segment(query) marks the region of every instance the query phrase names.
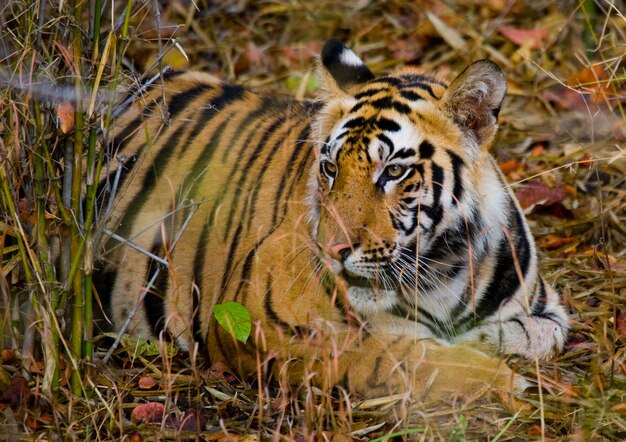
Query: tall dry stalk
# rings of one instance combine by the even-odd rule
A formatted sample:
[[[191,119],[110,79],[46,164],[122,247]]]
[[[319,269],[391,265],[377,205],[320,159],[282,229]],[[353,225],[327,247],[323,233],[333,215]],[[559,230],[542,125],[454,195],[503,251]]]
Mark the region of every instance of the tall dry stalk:
[[[72,394],[83,395],[83,360],[93,358],[93,312],[92,271],[97,245],[95,241],[97,185],[105,156],[106,137],[118,97],[117,90],[122,78],[122,61],[126,50],[133,2],[128,0],[124,8],[104,9],[102,0],[80,1],[51,5],[42,0],[3,5],[0,16],[10,31],[4,45],[5,56],[0,64],[0,77],[8,86],[0,101],[3,116],[0,179],[2,225],[3,305],[0,313],[9,318],[16,318],[17,292],[30,293],[30,299],[21,296],[21,304],[34,306],[36,317],[25,324],[6,323],[0,329],[2,341],[6,343],[17,329],[37,330],[45,360],[44,389],[51,393],[57,390],[62,379],[59,369],[66,360],[73,368],[70,382]],[[58,110],[61,103],[68,103],[73,109],[73,124]],[[69,125],[67,136],[62,134],[56,124]],[[34,362],[36,350],[29,348],[26,353]],[[109,29],[106,35],[102,31],[103,22]]]

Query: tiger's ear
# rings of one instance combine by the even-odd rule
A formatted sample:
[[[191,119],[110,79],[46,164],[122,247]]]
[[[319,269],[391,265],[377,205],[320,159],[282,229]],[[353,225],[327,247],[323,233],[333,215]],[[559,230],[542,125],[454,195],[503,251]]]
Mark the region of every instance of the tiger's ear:
[[[490,147],[497,129],[497,119],[506,90],[506,81],[503,73],[499,66],[493,62],[486,60],[481,60],[471,64],[450,84],[440,102],[443,111],[451,117],[468,135],[474,139],[479,147]]]
[[[321,52],[321,57],[320,76],[324,85],[324,89],[329,96],[340,96],[349,93],[352,87],[368,81],[374,78],[373,74],[356,54],[337,39],[331,38],[324,45]]]

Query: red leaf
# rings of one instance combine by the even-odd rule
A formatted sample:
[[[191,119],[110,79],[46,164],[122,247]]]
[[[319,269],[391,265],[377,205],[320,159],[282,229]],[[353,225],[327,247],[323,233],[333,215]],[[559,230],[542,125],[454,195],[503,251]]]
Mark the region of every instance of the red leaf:
[[[536,205],[549,206],[564,200],[567,194],[562,187],[550,187],[542,182],[538,181],[530,181],[520,186],[520,187],[515,193],[518,200],[522,208],[525,209]]]
[[[142,404],[134,408],[131,414],[131,420],[137,424],[142,423],[159,423],[162,421],[165,409],[163,403],[153,402]]]
[[[538,49],[542,47],[549,36],[549,32],[547,28],[525,29],[517,28],[506,25],[500,25],[497,30],[510,41],[520,46],[527,46],[531,49]]]
[[[604,105],[610,110],[622,102],[624,102],[623,95],[620,91],[616,90],[614,82],[610,81],[609,74],[602,65],[597,64],[585,68],[565,80],[565,83],[568,87],[557,85],[542,92],[542,96],[546,99],[554,103],[562,109],[575,110],[584,110],[594,113]]]

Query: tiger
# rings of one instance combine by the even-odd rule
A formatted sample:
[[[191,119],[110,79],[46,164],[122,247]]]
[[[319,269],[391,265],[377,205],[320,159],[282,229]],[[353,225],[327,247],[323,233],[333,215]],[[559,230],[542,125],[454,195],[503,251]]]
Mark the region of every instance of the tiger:
[[[496,134],[498,115],[506,90],[505,76],[498,65],[486,59],[472,63],[450,83],[414,66],[376,77],[355,53],[335,38],[324,43],[318,65],[321,91],[315,100],[302,101],[223,82],[208,74],[195,71],[171,72],[118,116],[109,144],[119,165],[108,169],[99,183],[101,193],[115,188],[105,226],[110,235],[103,245],[98,292],[110,296],[112,322],[119,328],[129,320],[131,333],[151,338],[170,336],[182,350],[204,352],[208,364],[223,363],[241,376],[286,376],[292,384],[306,379],[325,387],[342,386],[363,397],[409,391],[419,397],[442,398],[450,393],[467,394],[486,388],[509,392],[521,389],[524,381],[503,361],[506,354],[543,360],[562,352],[568,332],[568,316],[561,296],[540,276],[535,245],[523,212],[490,152]],[[250,314],[253,330],[249,340],[240,342],[214,318],[216,304],[239,302]]]

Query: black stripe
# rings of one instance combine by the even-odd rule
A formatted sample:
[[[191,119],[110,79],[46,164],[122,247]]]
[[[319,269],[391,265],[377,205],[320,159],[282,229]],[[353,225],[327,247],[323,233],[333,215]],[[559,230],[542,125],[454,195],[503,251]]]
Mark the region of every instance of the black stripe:
[[[359,94],[354,95],[354,97],[357,101],[363,99],[361,98],[371,97],[381,92],[387,91],[386,90],[386,88],[370,88],[366,90],[358,93]]]
[[[164,81],[168,81],[178,77],[186,73],[188,71],[180,70],[172,70],[164,73],[163,72],[162,77]]]
[[[492,275],[491,280],[482,298],[478,304],[476,314],[479,319],[484,318],[494,313],[506,299],[510,298],[517,291],[520,286],[520,280],[515,265],[515,258],[518,262],[521,270],[522,278],[527,274],[530,257],[530,251],[527,238],[523,227],[521,216],[517,210],[515,210],[509,223],[509,231],[513,245],[515,248],[515,257],[508,237],[505,235],[501,238],[495,258],[497,263]],[[514,208],[512,201],[508,206]]]
[[[159,273],[155,280],[153,285],[149,289],[144,299],[143,308],[154,335],[158,337],[160,333],[163,329],[165,324],[165,317],[164,296],[166,296],[169,282],[168,273],[168,268],[151,259],[150,258],[148,267],[144,281],[151,280],[155,272],[159,269]],[[150,252],[155,255],[160,256],[163,251],[162,245],[157,244],[151,248]]]
[[[402,304],[395,304],[388,312],[397,317],[403,318],[424,325],[434,336],[443,337],[442,333],[443,327],[436,318],[435,318],[422,307],[417,310],[418,316],[415,315],[415,310],[411,310],[406,306]],[[421,316],[426,319],[425,321],[419,318]]]
[[[515,318],[510,319],[509,322],[513,322],[518,324],[521,328],[525,335],[527,343],[530,345],[531,341],[531,338],[529,333],[526,327],[523,322],[519,319],[515,317]]]
[[[398,78],[394,77],[379,77],[381,78],[377,78],[374,84],[379,84],[395,86],[397,87],[402,85],[402,80]]]
[[[412,82],[414,83],[407,84],[407,86],[427,91],[429,95],[433,98],[438,99],[438,98],[434,93],[430,85],[419,82]]]
[[[279,139],[270,149],[270,150],[266,155],[265,159],[259,170],[258,174],[253,180],[251,192],[248,190],[250,204],[246,212],[242,213],[242,219],[246,216],[248,217],[248,223],[247,221],[246,231],[249,232],[255,215],[257,200],[258,202],[258,196],[265,174],[269,170],[269,166],[274,157],[278,152],[280,148],[285,144],[283,140],[290,136],[297,122],[293,122],[284,136],[279,137]],[[273,166],[277,168],[281,166]]]
[[[103,210],[108,206],[110,198],[115,195],[111,195],[112,189],[111,187],[117,174],[117,168],[113,168],[111,160],[105,160],[109,165],[110,169],[107,176],[100,180],[97,186],[96,193],[97,204],[99,212],[96,213],[96,217],[100,216]],[[121,166],[121,171],[118,182],[117,191],[125,188],[124,184],[127,178],[134,176],[131,172],[136,164],[138,158],[135,154],[130,157],[125,158]],[[85,206],[86,200],[83,199],[83,213],[85,213]]]
[[[189,105],[190,105],[192,101],[204,92],[213,88],[209,85],[201,84],[199,85],[175,95],[171,98],[168,104],[168,109],[170,118],[174,118],[176,116],[182,111],[187,109],[191,109]]]
[[[449,263],[445,267],[438,270],[440,273],[444,273],[447,277],[452,278],[456,277],[460,271],[467,267],[461,263],[470,261],[468,243],[474,244],[476,233],[476,227],[480,228],[480,221],[478,221],[478,226],[474,226],[473,218],[467,222],[461,219],[456,226],[451,227],[444,230],[436,236],[426,252],[422,254],[423,259],[429,262],[436,261]],[[475,255],[472,259],[476,259]]]
[[[397,112],[408,115],[411,114],[412,110],[409,106],[405,104],[398,101],[394,101],[393,103],[393,107]]]
[[[241,100],[245,93],[245,89],[239,86],[225,85],[222,86],[221,94],[211,100],[203,106],[202,110],[190,135],[189,140],[194,140],[197,135],[205,128],[210,120],[227,105],[237,100]],[[222,128],[226,126],[226,123],[223,123]]]
[[[366,105],[371,105],[371,103],[369,101],[365,100],[358,102],[349,110],[348,114],[352,114],[357,112]]]
[[[424,82],[429,83],[436,84],[447,88],[447,84],[433,77],[428,76],[423,74],[406,74],[399,77],[405,80],[405,86],[412,86],[415,84],[423,84]]]
[[[138,192],[131,204],[128,205],[127,210],[120,228],[117,233],[122,237],[126,237],[134,226],[135,219],[142,211],[143,207],[152,194],[153,188],[155,187],[157,176],[161,176],[162,172],[166,169],[169,162],[175,150],[181,143],[181,136],[185,128],[185,125],[180,125],[171,135],[160,150],[149,167],[145,167],[146,172]]]
[[[388,161],[399,158],[402,159],[413,157],[416,155],[416,151],[414,149],[410,148],[400,148],[390,157]]]
[[[108,315],[112,315],[111,308],[113,307],[112,302],[112,290],[117,279],[118,275],[117,271],[108,269],[105,267],[104,269],[96,267],[95,271],[92,274],[92,283],[95,289],[99,301]]]
[[[266,315],[273,323],[281,328],[285,331],[290,331],[299,336],[306,336],[307,332],[307,327],[292,325],[282,320],[273,307],[272,296],[272,277],[271,273],[267,273],[266,289],[264,296],[264,310]]]
[[[212,342],[216,345],[220,352],[222,356],[222,360],[227,361],[233,361],[236,359],[229,353],[232,348],[232,336],[220,326],[216,319],[213,316],[210,320],[210,327],[206,337],[206,342]],[[221,338],[225,333],[230,342],[225,345]]]
[[[414,168],[419,175],[423,178],[424,174],[424,164],[422,163],[414,165]],[[418,186],[419,188],[419,183]]]
[[[188,182],[193,183],[200,178],[201,174],[205,173],[207,167],[211,162],[213,157],[221,143],[226,128],[235,115],[234,113],[227,116],[227,117],[223,122],[219,124],[219,127],[212,135],[209,142],[205,145],[201,153],[194,162],[191,173],[185,177],[178,194],[182,196],[186,194],[184,187]],[[197,194],[204,191],[201,185],[196,184],[188,198],[197,201],[204,199]]]
[[[432,177],[433,197],[433,205],[439,205],[441,201],[441,196],[445,178],[444,175],[444,170],[434,162],[431,162]]]
[[[377,128],[384,131],[398,132],[401,128],[399,124],[392,120],[382,117],[375,119],[366,119],[363,117],[356,117],[346,122],[343,127],[347,129],[358,129],[362,131],[371,128]]]
[[[158,97],[156,100],[150,103],[144,108],[140,114],[124,127],[124,129],[113,137],[111,143],[113,146],[117,147],[127,142],[127,138],[132,134],[136,133],[137,129],[143,122],[145,117],[161,102],[162,98]]]
[[[422,141],[418,147],[420,159],[430,159],[432,156],[434,152],[434,147],[427,141]]]
[[[413,91],[406,89],[402,89],[401,88],[400,93],[405,99],[412,101],[416,101],[423,100],[423,97],[414,91]]]
[[[343,128],[347,129],[360,128],[364,127],[368,124],[369,120],[367,120],[363,117],[356,117],[344,123]]]
[[[379,120],[378,118],[374,124],[379,128],[386,131],[397,132],[401,129],[400,125],[396,122],[383,117],[379,118]]]
[[[441,202],[441,197],[444,179],[444,172],[442,168],[433,162],[431,162],[432,178],[431,184],[433,192],[433,204],[430,213],[428,213],[432,221],[431,230],[434,230],[441,220],[443,215],[443,208]]]
[[[224,296],[229,281],[232,276],[233,267],[235,254],[238,246],[239,246],[240,237],[242,226],[240,222],[231,240],[228,252],[226,263],[226,267],[222,276],[220,287],[220,299]]]
[[[130,231],[134,225],[135,218],[141,211],[151,194],[157,179],[167,167],[175,151],[180,146],[187,141],[182,139],[182,135],[187,126],[181,123],[178,127],[166,140],[154,159],[151,165],[145,168],[147,172],[144,178],[139,192],[133,201],[124,217],[124,222],[118,233],[122,236],[126,236]],[[196,87],[175,96],[170,101],[170,115],[173,117],[176,113],[185,108],[193,98],[205,90],[211,87],[207,85]],[[222,103],[226,103],[226,96],[217,99]]]
[[[277,193],[274,199],[274,205],[272,215],[272,226],[276,225],[278,218],[278,208],[282,202],[283,212],[281,217],[281,221],[284,216],[287,209],[286,201],[282,200],[283,193],[287,182],[290,178],[293,172],[295,164],[299,155],[312,152],[311,146],[307,141],[310,134],[310,126],[306,125],[301,132],[298,137],[295,144],[288,162],[287,161],[285,172],[281,175],[281,179],[277,189]],[[296,174],[296,179],[301,176],[301,172]],[[309,155],[305,155],[305,163]]]
[[[245,182],[250,176],[250,171],[255,162],[259,159],[262,151],[266,148],[267,140],[273,135],[275,131],[283,125],[286,118],[282,117],[277,119],[271,124],[269,128],[264,131],[261,138],[245,163],[241,164],[240,160],[246,150],[248,142],[244,144],[244,147],[240,153],[239,158],[237,162],[239,171],[241,171],[239,179],[234,187],[235,191],[232,200],[229,204],[229,211],[225,229],[224,230],[224,241],[230,233],[235,218],[239,208],[239,202],[240,198],[245,192],[242,191]],[[251,135],[257,135],[258,131],[254,130]],[[226,189],[224,189],[222,194],[226,194]]]
[[[561,328],[561,332],[563,333],[563,323],[559,317],[553,313],[540,313],[542,314],[533,315],[533,317],[538,318],[540,318],[549,320],[557,325]]]
[[[380,142],[384,144],[388,147],[389,155],[393,154],[395,150],[395,148],[394,144],[390,138],[388,137],[383,133],[380,133],[375,136],[379,139]],[[395,158],[395,156],[393,156],[391,159]]]
[[[547,299],[547,293],[545,283],[541,277],[538,277],[539,290],[538,290],[536,299],[532,307],[532,315],[537,316],[543,313],[545,310]]]
[[[256,118],[265,116],[267,112],[266,104],[266,100],[262,100],[261,104],[253,111],[251,111],[242,119],[233,132],[234,136],[229,142],[229,146],[237,146],[241,138],[246,132],[245,130],[250,127],[256,127],[254,121]],[[237,158],[236,162],[238,165],[242,158],[243,152],[245,152],[250,143],[253,138],[257,134],[256,130],[251,130],[242,146]],[[232,148],[225,148],[222,157],[222,163],[226,163],[229,155],[233,153],[236,150]]]
[[[204,224],[198,240],[193,263],[193,269],[194,281],[199,291],[193,291],[193,334],[202,352],[206,353],[206,346],[202,332],[202,322],[201,311],[202,301],[201,297],[204,292],[204,270],[206,254],[206,250],[205,246],[208,242],[209,234],[209,222]]]
[[[463,195],[463,185],[461,175],[461,170],[464,165],[464,161],[457,155],[451,151],[447,150],[448,155],[450,156],[452,167],[454,181],[453,185],[453,189],[452,196],[453,194],[452,203],[453,205],[457,205],[459,201],[460,202]]]

